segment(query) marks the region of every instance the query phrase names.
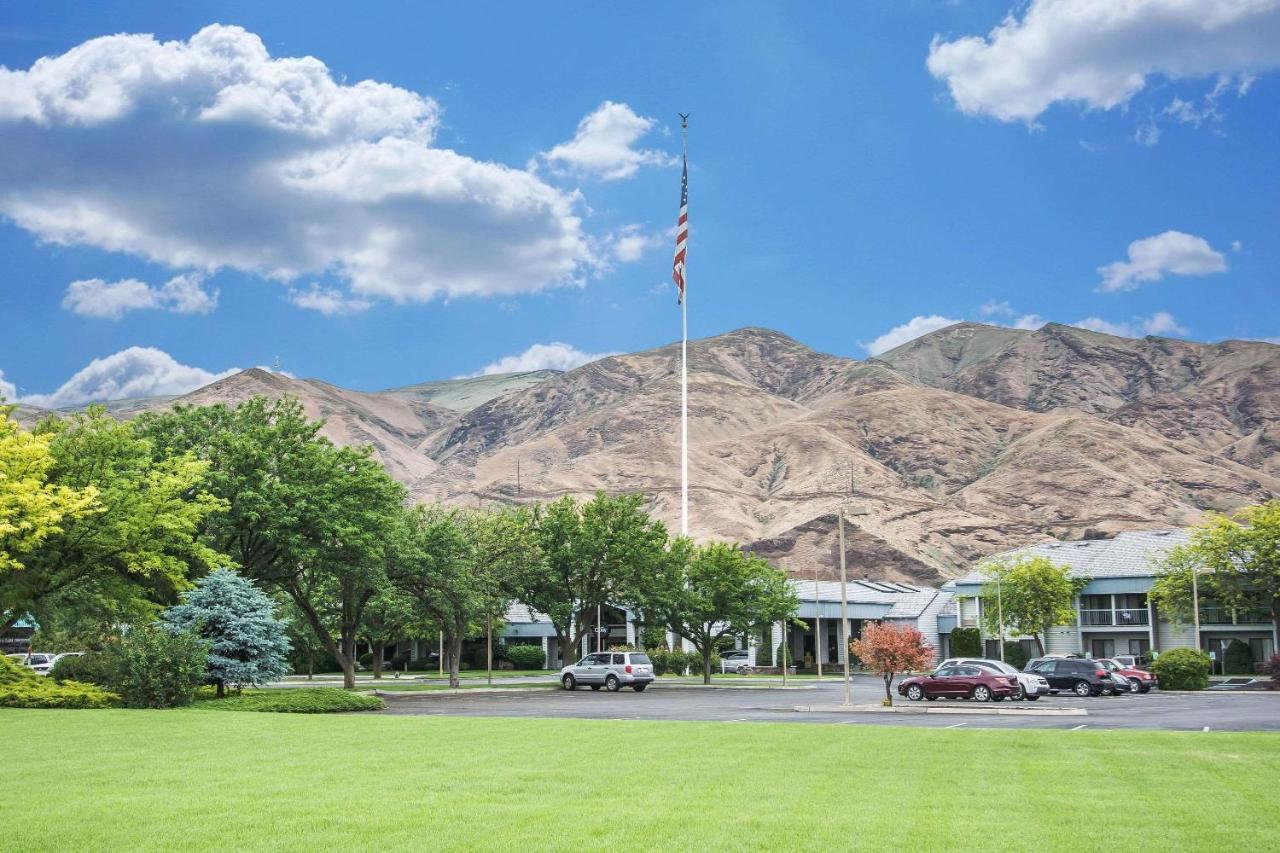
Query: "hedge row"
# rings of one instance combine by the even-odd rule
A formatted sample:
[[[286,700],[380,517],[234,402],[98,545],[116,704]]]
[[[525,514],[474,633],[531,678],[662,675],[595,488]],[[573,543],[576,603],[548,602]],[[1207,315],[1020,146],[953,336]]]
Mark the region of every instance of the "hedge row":
[[[309,714],[354,712],[385,709],[385,702],[380,697],[329,687],[252,690],[218,699],[201,700],[195,704],[198,709],[255,712],[299,713]]]
[[[114,707],[120,705],[120,696],[94,685],[72,681],[58,682],[40,675],[6,657],[0,656],[0,707],[31,708],[101,708]]]

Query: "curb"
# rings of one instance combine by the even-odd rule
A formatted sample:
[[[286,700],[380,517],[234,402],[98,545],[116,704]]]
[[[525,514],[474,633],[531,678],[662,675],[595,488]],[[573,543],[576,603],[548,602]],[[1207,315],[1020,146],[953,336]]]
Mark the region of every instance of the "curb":
[[[974,707],[936,707],[896,706],[887,707],[878,705],[796,705],[791,709],[796,712],[861,714],[869,713],[932,714],[952,714],[996,716],[1029,716],[1036,717],[1059,716],[1088,716],[1088,710],[1081,708],[1050,709]]]
[[[559,690],[563,688],[557,683],[529,687],[510,687],[454,688],[445,688],[426,690],[385,691],[377,690],[367,691],[374,695],[384,699],[417,698],[431,698],[441,696],[463,696],[473,694],[489,694],[498,693],[519,694],[549,690]]]

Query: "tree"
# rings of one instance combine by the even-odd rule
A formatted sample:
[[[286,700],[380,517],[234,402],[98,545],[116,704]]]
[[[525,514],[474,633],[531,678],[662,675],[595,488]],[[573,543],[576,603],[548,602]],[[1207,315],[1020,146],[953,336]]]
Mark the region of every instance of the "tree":
[[[701,656],[704,685],[711,682],[712,658],[724,638],[753,631],[777,621],[788,619],[798,611],[799,602],[784,573],[758,557],[726,542],[715,542],[695,547],[687,539],[677,539],[669,549],[660,574],[649,578],[638,601],[650,618],[656,615],[674,634],[689,641]]]
[[[951,633],[950,650],[952,657],[981,657],[983,653],[981,634],[980,630],[976,628],[955,628]]]
[[[580,503],[569,495],[548,505],[535,507],[531,521],[538,558],[525,562],[512,578],[512,589],[516,598],[551,620],[563,659],[569,663],[584,637],[586,614],[598,607],[630,599],[659,571],[666,554],[667,532],[662,522],[651,519],[642,508],[643,496],[635,494],[609,496],[599,491],[591,501]]]
[[[421,627],[422,621],[415,610],[413,600],[388,583],[374,595],[364,610],[359,635],[369,645],[372,656],[372,670],[374,679],[381,679],[384,653],[387,644],[402,638],[406,632]],[[415,636],[420,636],[424,631],[418,630]]]
[[[188,454],[156,456],[152,444],[130,424],[117,421],[97,406],[84,413],[44,420],[36,429],[37,437],[47,442],[52,463],[48,477],[70,493],[96,495],[95,511],[67,517],[24,560],[24,569],[0,578],[0,611],[33,613],[42,625],[92,620],[107,625],[125,615],[154,614],[157,604],[171,602],[188,583],[189,574],[220,564],[222,556],[199,538],[203,523],[224,504],[200,487],[209,465]]]
[[[984,620],[990,632],[1029,635],[1036,641],[1039,654],[1044,655],[1043,637],[1052,625],[1073,623],[1076,617],[1073,605],[1074,597],[1088,584],[1088,578],[1070,578],[1068,567],[1057,565],[1047,558],[1038,556],[1024,557],[1011,561],[995,561],[983,567],[991,581],[982,588]],[[1004,625],[999,624],[1002,614]]]
[[[161,620],[171,631],[192,633],[208,642],[207,680],[215,685],[217,697],[223,697],[228,684],[238,688],[246,685],[257,686],[283,677],[288,672],[287,659],[290,649],[283,621],[276,618],[274,602],[247,579],[228,569],[219,568],[203,578],[183,596],[183,602],[166,610]]]
[[[213,546],[224,551],[244,573],[287,595],[325,648],[342,667],[345,687],[354,688],[355,646],[364,608],[385,582],[384,547],[405,499],[404,491],[370,455],[369,448],[337,448],[318,433],[321,423],[308,421],[299,402],[288,397],[274,402],[257,396],[237,406],[175,407],[171,412],[145,415],[138,420],[161,454],[192,452],[208,462],[207,489],[224,500],[224,508],[210,517],[204,531]]]
[[[34,434],[21,428],[11,417],[12,406],[0,406],[0,573],[24,570],[23,555],[33,550],[47,538],[62,531],[65,522],[101,511],[96,489],[91,486],[79,489],[49,481],[49,473],[55,462],[50,446],[52,436]],[[25,614],[19,612],[9,614],[15,621]],[[4,602],[0,599],[0,616],[4,615]],[[0,574],[1,584],[5,574]]]
[[[1156,563],[1156,575],[1148,595],[1159,611],[1167,615],[1174,621],[1183,625],[1194,623],[1193,602],[1193,573],[1200,570],[1200,559],[1184,546],[1179,546],[1167,552],[1163,558]],[[1212,575],[1197,577],[1199,597],[1213,597],[1216,591]]]
[[[487,520],[437,506],[412,508],[403,514],[399,528],[387,552],[387,575],[392,585],[413,598],[423,615],[440,625],[445,637],[445,651],[451,687],[458,687],[462,642],[481,620],[500,609],[503,596],[496,563],[488,563],[481,555],[480,538],[489,536],[479,532]]]
[[[1171,578],[1160,586],[1158,605],[1183,613],[1190,613],[1190,576],[1192,571],[1202,570],[1206,573],[1199,581],[1209,584],[1213,596],[1232,606],[1249,607],[1259,603],[1269,611],[1273,622],[1280,625],[1280,498],[1256,506],[1246,507],[1230,516],[1211,514],[1192,530],[1187,544],[1171,550],[1160,564],[1162,576]]]
[[[864,625],[861,637],[852,641],[849,646],[867,668],[882,675],[886,696],[886,704],[892,705],[891,682],[896,673],[925,669],[933,660],[933,648],[923,641],[923,634],[912,626],[899,627],[882,622]]]

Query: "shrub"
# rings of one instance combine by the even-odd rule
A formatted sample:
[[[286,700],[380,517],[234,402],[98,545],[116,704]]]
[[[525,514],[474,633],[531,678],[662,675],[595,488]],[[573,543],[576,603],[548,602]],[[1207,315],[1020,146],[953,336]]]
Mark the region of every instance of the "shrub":
[[[291,713],[342,713],[385,709],[385,704],[381,698],[367,694],[352,692],[335,688],[318,687],[314,688],[294,688],[271,690],[253,690],[226,697],[198,701],[196,707],[202,709],[237,711]]]
[[[1162,689],[1177,690],[1203,690],[1208,686],[1211,662],[1207,654],[1197,649],[1180,648],[1161,653],[1151,666],[1151,671],[1159,679],[1159,685]]]
[[[1004,644],[1004,658],[1005,662],[1019,670],[1023,670],[1030,658],[1020,642],[1008,640]]]
[[[1269,662],[1269,669],[1273,684],[1272,689],[1280,689],[1280,653],[1273,654]]]
[[[775,665],[782,666],[784,661],[787,666],[792,664],[792,660],[791,651],[788,644],[784,641],[780,642],[774,652],[774,657]]]
[[[111,689],[119,680],[108,655],[99,652],[60,658],[50,671],[49,677],[60,683],[70,681],[92,684]]]
[[[371,668],[373,661],[373,652],[367,652],[358,656],[357,661],[362,668]]]
[[[756,646],[755,655],[755,666],[760,667],[771,667],[773,664],[773,658],[771,652],[771,637],[763,637]]]
[[[545,654],[541,645],[523,644],[504,646],[503,655],[516,669],[525,670],[536,670],[545,669]]]
[[[95,685],[69,681],[59,683],[46,676],[39,676],[28,668],[0,655],[0,707],[33,708],[98,708],[113,707],[119,704],[119,696]]]
[[[1253,655],[1249,644],[1234,638],[1227,647],[1223,656],[1224,673],[1235,674],[1253,674]]]
[[[983,657],[983,647],[980,630],[976,628],[956,628],[951,632],[950,653],[952,657]]]
[[[438,668],[439,663],[438,659],[434,659],[426,657],[411,659],[408,663],[409,669],[419,671],[434,670]]]
[[[119,640],[108,645],[106,650],[117,681],[111,686],[120,694],[125,706],[139,708],[166,708],[190,704],[196,689],[205,679],[208,656],[206,645],[201,639],[190,633],[173,633],[159,627],[135,627]]]

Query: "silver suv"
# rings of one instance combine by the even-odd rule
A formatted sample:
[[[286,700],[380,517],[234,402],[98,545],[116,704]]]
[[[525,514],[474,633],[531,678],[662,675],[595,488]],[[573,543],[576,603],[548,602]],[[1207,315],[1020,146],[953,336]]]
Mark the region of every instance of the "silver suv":
[[[566,690],[575,690],[579,684],[590,686],[594,691],[604,687],[614,692],[625,686],[630,686],[637,692],[642,692],[654,679],[653,663],[646,654],[639,652],[604,652],[587,655],[576,663],[563,668],[560,675],[561,681]]]

